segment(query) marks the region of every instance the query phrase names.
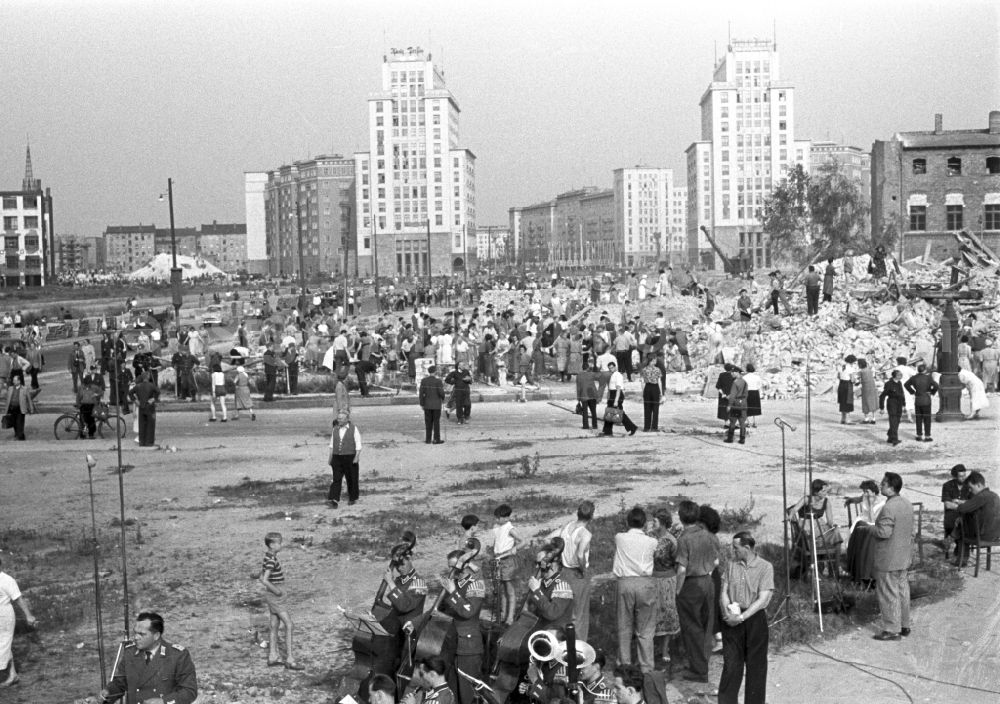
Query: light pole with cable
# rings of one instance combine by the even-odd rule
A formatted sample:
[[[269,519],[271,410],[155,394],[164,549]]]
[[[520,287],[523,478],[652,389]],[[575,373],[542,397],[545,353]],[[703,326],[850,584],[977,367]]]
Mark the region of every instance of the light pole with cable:
[[[168,178],[168,200],[170,227],[172,262],[172,267],[170,271],[170,278],[172,293],[172,302],[175,312],[175,324],[178,335],[180,331],[180,310],[183,303],[182,280],[182,272],[177,263],[177,254],[172,187],[172,178]],[[164,200],[161,192],[159,200]]]

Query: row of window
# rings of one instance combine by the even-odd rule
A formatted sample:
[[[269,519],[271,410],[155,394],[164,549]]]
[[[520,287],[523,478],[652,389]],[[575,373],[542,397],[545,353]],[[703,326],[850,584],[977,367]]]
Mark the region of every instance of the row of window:
[[[945,216],[946,224],[945,229],[949,231],[957,231],[963,229],[965,220],[964,215],[964,206],[959,204],[945,205]],[[909,231],[926,231],[928,208],[923,205],[911,205],[909,209],[910,224]],[[1000,204],[989,204],[984,205],[982,226],[984,230],[991,231],[1000,230]]]
[[[948,176],[958,176],[962,175],[963,169],[962,159],[958,157],[949,157],[946,161],[946,171]],[[986,172],[989,174],[1000,174],[1000,156],[992,156],[985,159]],[[915,175],[927,175],[927,158],[916,158],[912,160],[912,173]]]
[[[18,196],[3,196],[2,206],[4,210],[18,210]],[[21,197],[23,204],[23,209],[38,209],[38,200],[36,196],[27,195]]]

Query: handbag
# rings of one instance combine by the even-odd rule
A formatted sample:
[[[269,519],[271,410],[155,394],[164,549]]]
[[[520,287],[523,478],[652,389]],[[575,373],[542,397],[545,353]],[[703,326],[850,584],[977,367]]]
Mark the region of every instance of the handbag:
[[[604,412],[603,419],[606,422],[614,424],[622,424],[623,418],[623,411],[619,408],[608,404]]]
[[[580,415],[584,414],[584,408],[582,402],[578,401],[577,401],[574,413],[578,415]]]
[[[0,417],[0,428],[5,429],[9,429],[13,427],[13,419],[11,414],[7,413]]]

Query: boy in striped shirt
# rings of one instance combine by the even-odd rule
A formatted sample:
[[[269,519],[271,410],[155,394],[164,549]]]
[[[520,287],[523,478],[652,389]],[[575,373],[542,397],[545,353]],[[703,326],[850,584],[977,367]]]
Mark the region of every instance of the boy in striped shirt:
[[[283,666],[287,669],[299,671],[305,669],[292,658],[293,637],[292,633],[293,625],[285,604],[285,579],[278,555],[283,546],[283,538],[279,532],[268,532],[264,540],[267,549],[263,561],[262,570],[259,580],[265,589],[264,599],[268,607],[270,626],[268,666]],[[278,644],[279,626],[283,624],[285,629],[286,657],[284,661],[279,659]]]

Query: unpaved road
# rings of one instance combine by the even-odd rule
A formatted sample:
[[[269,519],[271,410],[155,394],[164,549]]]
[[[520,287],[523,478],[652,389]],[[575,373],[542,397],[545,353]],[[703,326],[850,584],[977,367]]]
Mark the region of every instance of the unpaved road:
[[[328,674],[350,664],[350,632],[336,608],[367,609],[385,562],[318,547],[376,511],[454,516],[454,528],[418,543],[416,566],[423,575],[439,573],[443,555],[459,540],[458,511],[478,501],[534,489],[572,499],[595,498],[599,514],[617,513],[624,506],[682,494],[718,507],[744,505],[752,494],[756,513],[766,514],[758,538],[781,543],[781,433],[769,422],[777,413],[799,428],[787,436],[789,502],[798,497],[804,484],[804,401],[767,401],[766,420],[743,446],[722,444],[714,416],[714,402],[668,402],[661,412],[660,427],[675,431],[605,439],[578,430],[577,418],[545,403],[478,405],[469,426],[447,425],[445,445],[425,446],[416,407],[359,408],[354,415],[367,444],[362,461],[362,502],[333,512],[322,506],[329,410],[259,411],[257,422],[207,423],[207,411],[161,414],[157,440],[176,451],[141,450],[128,440],[122,460],[135,468],[125,474],[126,516],[139,524],[128,528],[129,582],[135,598],[132,614],[147,607],[165,614],[168,639],[185,643],[195,656],[205,701],[335,701],[340,680]],[[871,673],[898,682],[914,701],[1000,702],[1000,592],[1000,567],[973,580],[968,569],[965,588],[956,597],[915,609],[913,636],[899,644],[872,642],[873,623],[830,640],[819,638],[812,645],[833,657],[880,667]],[[109,441],[56,442],[50,438],[53,416],[29,417],[29,442],[13,443],[5,430],[0,443],[0,527],[8,537],[14,528],[74,536],[83,543],[91,528],[84,451],[99,460],[94,473],[98,520],[108,541],[117,536],[118,484],[114,446]],[[812,461],[814,474],[853,490],[861,480],[892,469],[904,475],[904,495],[937,511],[940,484],[955,461],[986,470],[989,483],[997,486],[998,424],[995,408],[981,421],[939,426],[932,446],[908,441],[893,449],[884,443],[884,426],[839,426],[833,401],[812,404]],[[84,622],[67,632],[44,620],[36,641],[18,640],[18,652],[28,652],[18,689],[0,693],[0,701],[64,702],[95,693],[99,686],[90,586],[77,589]],[[800,646],[772,656],[768,702],[909,702],[898,686]],[[304,675],[266,668],[264,651],[251,642],[253,630],[264,625],[263,610],[245,606],[257,593],[249,574],[259,565],[265,532],[276,529],[305,545],[285,550],[282,559],[293,587],[299,659],[309,667]],[[212,495],[211,487],[238,485],[244,477],[266,480],[310,480],[316,496],[294,495],[286,505]],[[505,468],[489,469],[498,461],[537,453],[545,482],[496,491],[474,484],[491,475],[504,477]],[[105,580],[105,625],[112,643],[124,616],[113,595],[120,586],[117,552],[111,550],[101,565],[114,573]],[[20,573],[31,559],[9,541],[3,564],[29,594],[45,591],[47,585],[26,583]],[[89,584],[90,558],[75,561],[63,579]],[[559,522],[560,518],[522,526],[530,536]],[[573,481],[580,472],[606,474],[602,481]],[[711,679],[716,683],[722,662],[713,657]],[[679,684],[671,701],[695,692]],[[625,407],[636,419],[642,408],[633,402]],[[928,559],[938,559],[938,551],[928,545]],[[838,505],[838,523],[847,522]]]

